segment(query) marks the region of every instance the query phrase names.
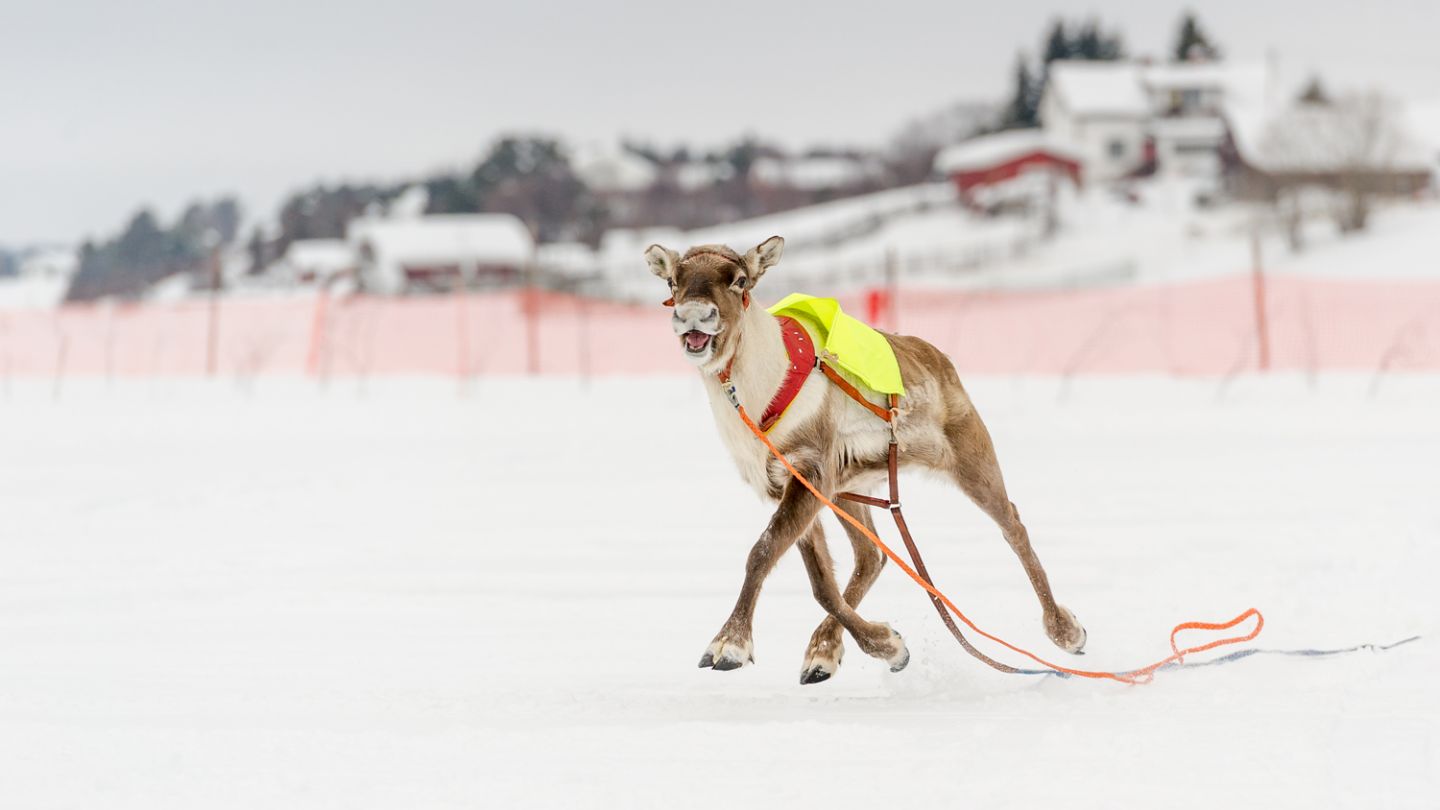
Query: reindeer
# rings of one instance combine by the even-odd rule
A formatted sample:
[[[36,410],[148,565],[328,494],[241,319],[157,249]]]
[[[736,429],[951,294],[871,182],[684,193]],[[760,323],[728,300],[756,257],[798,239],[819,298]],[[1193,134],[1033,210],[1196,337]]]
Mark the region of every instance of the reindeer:
[[[692,247],[684,255],[655,244],[643,253],[651,271],[669,284],[674,307],[671,324],[687,359],[698,368],[721,436],[745,482],[777,507],[749,555],[736,606],[700,659],[699,666],[727,672],[753,662],[752,621],[761,585],[780,557],[798,543],[816,600],[828,614],[811,636],[801,668],[801,684],[825,681],[837,672],[844,653],[842,630],[850,634],[863,652],[887,663],[895,673],[907,666],[910,656],[902,636],[885,623],[865,620],[856,609],[884,566],[885,558],[862,533],[842,520],[854,554],[854,571],[841,592],[818,516],[823,504],[789,475],[739,419],[718,376],[726,371],[739,403],[750,413],[760,413],[771,401],[790,362],[777,317],[749,304],[751,290],[782,255],[784,240],[775,235],[742,256],[721,244]],[[1010,503],[990,436],[947,356],[920,338],[884,333],[898,361],[906,389],[894,419],[901,468],[929,469],[951,480],[996,523],[1020,561],[1039,600],[1046,634],[1061,650],[1080,655],[1088,636],[1072,612],[1055,602],[1048,580],[1014,504]],[[773,444],[828,497],[845,490],[863,491],[886,479],[890,427],[814,370],[769,435]],[[873,531],[867,508],[841,500],[837,505]],[[865,396],[883,407],[881,395],[866,390]]]

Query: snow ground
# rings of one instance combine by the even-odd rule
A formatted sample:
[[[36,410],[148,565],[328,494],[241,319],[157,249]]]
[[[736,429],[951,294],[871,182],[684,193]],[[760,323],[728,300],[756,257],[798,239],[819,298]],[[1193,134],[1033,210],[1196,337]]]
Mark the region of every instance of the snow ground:
[[[852,647],[836,679],[808,688],[797,684],[803,646],[820,615],[795,555],[782,560],[759,604],[755,667],[722,674],[693,666],[733,602],[746,551],[767,517],[723,457],[697,383],[689,378],[598,382],[401,380],[316,386],[298,381],[9,384],[0,389],[0,492],[6,493],[0,568],[0,808],[855,807],[1006,807],[1051,802],[1070,807],[1433,807],[1440,765],[1436,589],[1440,379],[1322,377],[1179,382],[1157,379],[970,379],[969,385],[996,438],[1011,489],[1061,597],[1089,628],[1088,667],[1132,667],[1163,655],[1169,626],[1183,619],[1225,619],[1254,604],[1266,612],[1265,647],[1334,647],[1425,634],[1419,644],[1325,660],[1258,657],[1221,667],[1164,673],[1148,687],[999,675],[958,651],[912,583],[890,568],[861,610],[905,633],[914,661],[897,675]],[[979,512],[938,483],[909,479],[906,509],[939,583],[983,626],[1047,655],[1037,610],[1018,563]]]

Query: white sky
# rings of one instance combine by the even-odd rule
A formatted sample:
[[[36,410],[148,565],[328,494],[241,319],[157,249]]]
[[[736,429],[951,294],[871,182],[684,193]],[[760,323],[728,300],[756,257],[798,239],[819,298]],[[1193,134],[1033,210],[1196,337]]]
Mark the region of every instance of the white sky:
[[[711,145],[750,131],[793,145],[879,143],[909,118],[960,99],[999,98],[1006,93],[1017,49],[1033,52],[1057,9],[1075,18],[1088,7],[1060,2],[751,2],[517,2],[248,0],[217,9],[204,2],[101,1],[0,2],[0,245],[109,234],[143,203],[170,217],[191,197],[238,193],[252,216],[269,218],[286,192],[321,179],[389,179],[472,162],[492,137],[504,131],[551,131],[574,141],[630,135],[670,143],[680,138]],[[1289,82],[1317,70],[1334,86],[1378,86],[1410,99],[1440,96],[1440,1],[1386,0],[1364,4],[1282,0],[1218,0],[1191,4],[1231,57],[1260,60],[1273,48]],[[1090,3],[1107,26],[1121,28],[1132,53],[1162,53],[1169,47],[1184,4],[1136,0]]]

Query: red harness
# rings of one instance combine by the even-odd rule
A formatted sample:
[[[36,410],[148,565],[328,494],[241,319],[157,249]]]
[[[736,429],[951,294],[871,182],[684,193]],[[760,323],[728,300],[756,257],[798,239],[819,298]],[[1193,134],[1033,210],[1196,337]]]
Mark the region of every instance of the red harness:
[[[781,417],[798,395],[811,371],[819,366],[829,375],[829,369],[818,363],[812,339],[802,326],[793,318],[782,316],[777,318],[788,357],[788,366],[778,389],[762,415],[760,426],[763,432],[768,432]],[[725,368],[716,375],[732,404],[738,404],[736,393],[730,381],[730,374],[739,345]],[[745,310],[751,304],[748,290],[743,293],[742,300]],[[663,302],[664,306],[673,307],[675,303],[673,297]],[[874,406],[859,400],[874,410]]]
[[[798,395],[809,375],[817,367],[816,354],[812,340],[807,332],[795,319],[783,316],[777,318],[788,357],[788,365],[779,387],[763,413],[759,425],[762,431],[768,432],[781,417]],[[731,399],[735,399],[730,381],[730,372],[735,358],[733,354],[730,361],[717,377]]]

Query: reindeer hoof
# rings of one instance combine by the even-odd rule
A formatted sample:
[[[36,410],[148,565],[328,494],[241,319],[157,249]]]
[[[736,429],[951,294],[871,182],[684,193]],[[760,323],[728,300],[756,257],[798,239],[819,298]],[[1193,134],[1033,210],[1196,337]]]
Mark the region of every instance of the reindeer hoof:
[[[1072,612],[1063,606],[1057,606],[1059,610],[1058,615],[1046,617],[1045,624],[1047,634],[1055,645],[1066,652],[1076,655],[1082,655],[1084,647],[1088,639],[1088,633]]]
[[[897,673],[905,669],[910,661],[910,655],[907,648],[902,647],[899,658],[889,660],[891,673]]]
[[[748,640],[742,643],[726,640],[722,638],[712,642],[707,651],[703,654],[698,666],[702,668],[709,668],[719,671],[728,671],[740,668],[745,665],[754,663],[753,650]]]
[[[834,673],[820,665],[815,665],[803,671],[800,678],[801,685],[809,685],[823,682],[831,678]]]
[[[902,670],[909,664],[910,654],[902,636],[887,624],[879,623],[891,634],[886,643],[878,644],[865,650],[869,655],[880,659],[889,665],[891,672],[898,672]]]
[[[807,648],[802,667],[800,681],[802,685],[818,683],[828,679],[837,673],[844,654],[844,647],[839,637],[838,625],[833,633],[823,625],[816,632]]]

